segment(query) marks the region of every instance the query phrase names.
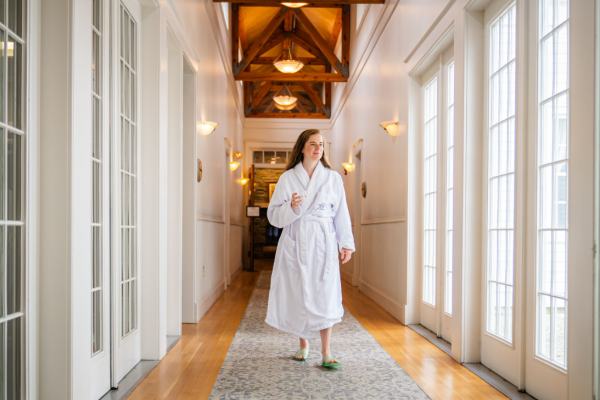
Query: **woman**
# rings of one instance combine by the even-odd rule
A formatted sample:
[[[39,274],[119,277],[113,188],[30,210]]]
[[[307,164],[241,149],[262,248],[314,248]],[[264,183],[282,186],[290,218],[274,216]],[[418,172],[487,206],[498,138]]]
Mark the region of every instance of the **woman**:
[[[342,255],[342,263],[348,262],[355,249],[350,218],[341,175],[332,170],[324,151],[325,139],[318,129],[310,129],[300,133],[285,171],[281,176],[270,201],[267,214],[269,222],[275,227],[284,228],[277,249],[271,282],[266,323],[278,329],[300,337],[300,349],[294,356],[295,361],[307,361],[309,346],[307,339],[317,338],[316,331],[320,332],[323,358],[322,365],[326,367],[336,367],[341,364],[331,356],[330,341],[333,324],[340,322],[344,313],[336,243]]]

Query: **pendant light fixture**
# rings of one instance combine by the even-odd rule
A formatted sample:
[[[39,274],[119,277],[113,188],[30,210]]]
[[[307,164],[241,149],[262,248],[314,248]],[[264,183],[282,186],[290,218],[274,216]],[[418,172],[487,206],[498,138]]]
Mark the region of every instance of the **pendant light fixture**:
[[[307,5],[309,3],[290,3],[286,2],[281,4],[283,5],[290,8],[300,8]]]
[[[298,99],[292,95],[286,84],[273,98],[276,107],[280,110],[287,111],[291,110],[296,107],[297,101]]]
[[[299,60],[295,60],[292,55],[290,49],[284,49],[282,53],[273,63],[273,64],[280,72],[285,73],[295,73],[299,71],[304,67],[304,63]],[[282,58],[286,52],[287,52],[287,58]]]

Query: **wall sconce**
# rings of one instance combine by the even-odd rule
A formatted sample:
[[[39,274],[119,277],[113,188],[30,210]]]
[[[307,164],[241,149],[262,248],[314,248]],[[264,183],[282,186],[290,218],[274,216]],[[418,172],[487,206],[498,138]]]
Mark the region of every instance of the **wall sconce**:
[[[354,164],[350,163],[341,163],[341,164],[346,172],[350,172],[353,171],[354,167]]]
[[[231,161],[230,164],[230,169],[231,171],[235,171],[240,165],[240,163],[235,161]]]
[[[387,121],[389,122],[384,122],[380,123],[380,126],[389,134],[393,137],[396,137],[398,133],[398,122],[392,121]]]
[[[247,178],[241,178],[240,181],[241,185],[246,185],[248,183],[249,179]]]
[[[207,121],[197,124],[199,125],[198,127],[202,135],[206,136],[211,134],[216,128],[219,124],[219,123]]]
[[[237,151],[239,152],[234,153],[234,157],[237,159],[242,159],[243,156],[241,152]]]

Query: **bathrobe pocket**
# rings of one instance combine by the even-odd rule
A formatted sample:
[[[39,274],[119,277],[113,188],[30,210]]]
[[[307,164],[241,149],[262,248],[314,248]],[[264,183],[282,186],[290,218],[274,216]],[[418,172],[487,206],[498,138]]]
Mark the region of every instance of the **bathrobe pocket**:
[[[271,288],[275,288],[283,277],[281,276],[283,272],[291,272],[289,271],[296,268],[297,261],[296,250],[297,243],[290,237],[288,233],[284,232],[280,237],[277,248],[271,282]]]

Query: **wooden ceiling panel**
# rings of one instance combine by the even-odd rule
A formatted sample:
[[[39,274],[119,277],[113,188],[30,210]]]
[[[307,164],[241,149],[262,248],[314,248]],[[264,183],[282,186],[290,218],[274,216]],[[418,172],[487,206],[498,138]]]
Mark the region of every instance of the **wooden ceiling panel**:
[[[331,82],[346,82],[348,76],[349,22],[350,7],[345,5],[326,3],[295,9],[286,8],[274,3],[272,7],[257,1],[250,3],[242,0],[239,2],[233,1],[232,25],[232,42],[233,73],[236,80],[244,81],[244,101],[247,117],[258,118],[329,118],[331,111]],[[299,72],[292,74],[283,74],[274,67],[273,63],[290,45],[295,59],[300,59],[305,65]],[[298,100],[293,110],[283,111],[276,108],[273,98],[285,85]],[[340,42],[342,46],[342,58],[338,59],[335,53],[335,48]],[[239,55],[234,51],[240,45],[244,53]]]

